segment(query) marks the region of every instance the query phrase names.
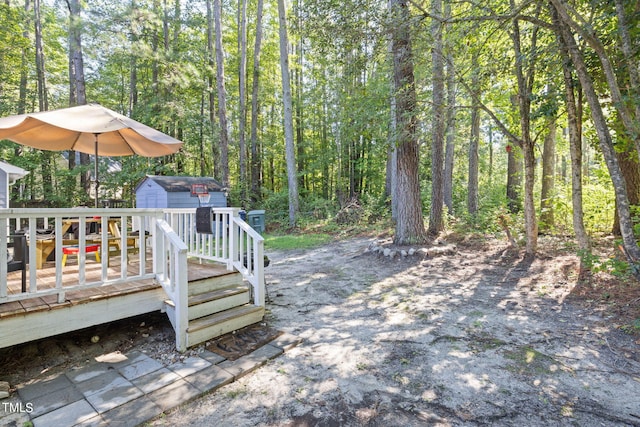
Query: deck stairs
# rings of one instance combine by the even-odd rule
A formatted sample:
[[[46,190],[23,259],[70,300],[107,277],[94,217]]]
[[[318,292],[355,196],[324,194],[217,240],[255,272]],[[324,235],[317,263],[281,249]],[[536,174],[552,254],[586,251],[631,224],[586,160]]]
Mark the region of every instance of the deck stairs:
[[[214,275],[189,281],[188,294],[188,313],[187,348],[225,334],[262,321],[265,311],[264,307],[257,306],[251,303],[251,286],[243,281],[242,274],[236,271],[229,271],[222,274]],[[175,323],[176,310],[173,301],[167,299],[164,304],[166,312],[175,329]]]

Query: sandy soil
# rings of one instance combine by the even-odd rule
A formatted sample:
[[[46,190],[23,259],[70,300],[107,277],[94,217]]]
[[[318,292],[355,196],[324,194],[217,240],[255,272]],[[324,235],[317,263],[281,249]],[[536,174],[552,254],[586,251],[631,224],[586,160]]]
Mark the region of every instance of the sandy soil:
[[[358,237],[306,251],[269,252],[272,263],[268,269],[269,325],[305,338],[303,344],[237,382],[153,421],[152,426],[196,425],[271,426],[424,426],[490,425],[521,426],[577,425],[584,426],[640,425],[640,341],[637,336],[624,334],[608,311],[572,302],[568,297],[576,283],[577,260],[575,256],[553,253],[529,262],[508,253],[503,242],[457,246],[455,254],[424,258],[416,256],[392,260],[366,251],[375,239]]]
[[[576,299],[577,258],[542,241],[539,258],[527,263],[519,255],[508,252],[505,242],[458,243],[453,253],[426,257],[419,254],[393,259],[369,252],[375,238],[351,238],[310,250],[268,251],[272,263],[267,269],[269,326],[303,337],[304,343],[240,380],[148,423],[152,426],[189,426],[212,425],[245,426],[468,426],[483,425],[526,426],[585,426],[640,425],[640,338],[621,332],[625,312],[637,313],[639,297],[621,311],[622,304],[602,304],[584,295]],[[158,315],[103,326],[0,351],[0,377],[16,383],[90,361],[97,354],[135,349],[150,351],[169,363],[182,356],[173,350],[173,334],[167,320]],[[89,341],[94,334],[102,337],[96,345]]]

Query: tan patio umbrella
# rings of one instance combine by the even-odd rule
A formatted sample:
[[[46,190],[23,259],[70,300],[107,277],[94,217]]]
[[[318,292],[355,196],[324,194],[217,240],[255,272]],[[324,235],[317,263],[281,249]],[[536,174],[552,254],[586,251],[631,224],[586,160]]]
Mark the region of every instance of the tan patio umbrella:
[[[98,156],[125,156],[137,154],[146,157],[158,157],[175,153],[181,148],[182,142],[161,132],[97,104],[92,104],[49,111],[39,112],[0,118],[0,139],[7,139],[21,144],[39,149],[55,151],[72,150],[95,155],[96,207],[98,206]]]

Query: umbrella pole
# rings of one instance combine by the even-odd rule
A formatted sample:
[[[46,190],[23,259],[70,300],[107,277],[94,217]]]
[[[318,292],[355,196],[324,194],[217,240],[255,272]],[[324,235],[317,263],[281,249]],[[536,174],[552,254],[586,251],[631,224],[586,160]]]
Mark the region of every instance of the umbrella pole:
[[[95,156],[94,160],[95,168],[94,172],[95,178],[95,208],[99,208],[99,200],[98,193],[99,189],[98,162],[98,133],[95,133]]]

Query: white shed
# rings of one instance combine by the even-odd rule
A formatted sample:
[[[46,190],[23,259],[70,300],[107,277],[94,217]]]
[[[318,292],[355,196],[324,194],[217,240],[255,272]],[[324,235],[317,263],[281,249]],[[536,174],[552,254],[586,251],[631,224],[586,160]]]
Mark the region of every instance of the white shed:
[[[29,173],[29,172],[23,169],[4,162],[0,161],[0,208],[10,208],[10,185],[13,185],[16,181]]]
[[[207,177],[169,176],[160,176],[148,175],[140,182],[136,188],[136,208],[191,208],[203,206],[220,207],[227,207],[227,198],[221,184],[213,178]],[[203,192],[203,190],[207,192],[209,196],[209,201],[201,204],[198,194]]]

